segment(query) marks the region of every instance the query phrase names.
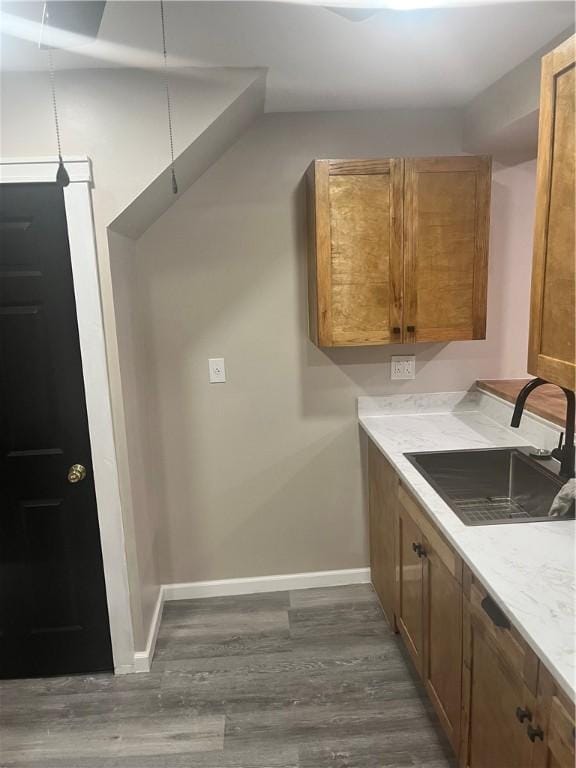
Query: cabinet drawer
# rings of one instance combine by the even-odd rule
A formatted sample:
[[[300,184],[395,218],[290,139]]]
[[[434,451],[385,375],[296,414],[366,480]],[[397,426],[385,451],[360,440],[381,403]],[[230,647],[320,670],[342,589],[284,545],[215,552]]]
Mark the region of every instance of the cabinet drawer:
[[[404,487],[400,484],[398,492],[399,502],[420,530],[431,546],[443,564],[458,583],[462,583],[462,561],[452,548],[432,523],[427,513],[422,510],[420,506],[413,498]]]
[[[475,578],[471,576],[469,587],[469,602],[472,620],[481,625],[482,629],[490,639],[491,643],[501,657],[520,677],[531,692],[535,694],[537,686],[538,659],[496,603],[488,594],[484,588]]]

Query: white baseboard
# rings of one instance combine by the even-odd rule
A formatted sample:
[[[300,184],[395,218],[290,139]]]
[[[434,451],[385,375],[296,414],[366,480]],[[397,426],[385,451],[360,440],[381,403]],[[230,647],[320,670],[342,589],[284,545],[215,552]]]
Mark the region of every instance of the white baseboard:
[[[196,582],[165,584],[160,588],[149,630],[146,649],[135,653],[133,663],[115,667],[115,674],[123,674],[149,672],[154,654],[157,638],[162,616],[162,609],[165,601],[171,601],[226,596],[253,594],[302,589],[352,585],[370,582],[370,568],[365,568],[255,577]]]
[[[158,634],[160,626],[164,601],[164,587],[160,586],[158,595],[150,625],[149,630],[146,647],[144,651],[135,651],[132,665],[124,665],[115,668],[115,674],[124,674],[145,672],[149,672],[154,654]]]
[[[370,568],[365,568],[353,569],[255,577],[196,582],[165,584],[163,588],[163,599],[167,601],[262,593],[300,589],[349,585],[370,582]]]

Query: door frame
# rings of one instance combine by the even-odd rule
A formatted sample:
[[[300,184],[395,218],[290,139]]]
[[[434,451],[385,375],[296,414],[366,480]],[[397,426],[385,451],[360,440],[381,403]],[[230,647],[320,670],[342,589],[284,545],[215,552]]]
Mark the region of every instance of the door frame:
[[[91,163],[88,157],[64,157],[64,163],[70,178],[70,184],[63,188],[73,280],[92,458],[114,667],[116,675],[135,671],[135,649],[130,600],[128,567],[127,563],[116,451],[114,438],[110,388],[108,375],[91,194],[92,178]],[[55,182],[58,164],[58,157],[0,159],[0,184]]]

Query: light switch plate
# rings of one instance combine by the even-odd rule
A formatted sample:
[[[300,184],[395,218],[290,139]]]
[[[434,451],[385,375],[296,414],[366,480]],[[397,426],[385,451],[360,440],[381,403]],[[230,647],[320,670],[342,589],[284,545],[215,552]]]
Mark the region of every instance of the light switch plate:
[[[406,356],[391,356],[391,380],[406,380],[415,378],[415,355],[408,355]]]
[[[209,379],[210,383],[222,383],[226,382],[226,375],[224,358],[211,358],[209,361]]]

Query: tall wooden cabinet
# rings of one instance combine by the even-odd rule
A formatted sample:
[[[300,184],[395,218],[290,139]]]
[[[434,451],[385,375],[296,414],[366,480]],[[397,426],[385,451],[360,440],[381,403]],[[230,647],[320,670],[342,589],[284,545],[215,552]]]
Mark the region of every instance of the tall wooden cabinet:
[[[486,290],[491,163],[489,157],[455,156],[448,157],[365,160],[315,160],[308,169],[309,219],[309,324],[311,339],[322,347],[372,345],[485,338]]]
[[[531,374],[572,390],[576,390],[576,293],[575,151],[576,38],[572,37],[542,59],[537,184],[537,191],[531,301],[531,316],[528,369]]]

